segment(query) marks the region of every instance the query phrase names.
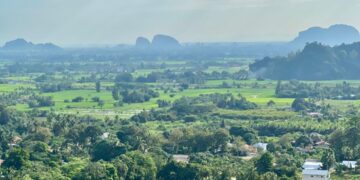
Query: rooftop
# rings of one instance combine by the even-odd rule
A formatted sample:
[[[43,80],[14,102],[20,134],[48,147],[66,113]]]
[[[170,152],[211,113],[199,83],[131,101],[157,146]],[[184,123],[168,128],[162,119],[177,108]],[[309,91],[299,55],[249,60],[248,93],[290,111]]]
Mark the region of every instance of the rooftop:
[[[321,168],[322,167],[322,163],[314,160],[306,160],[302,167],[303,169],[312,170],[317,170]]]
[[[328,170],[316,170],[308,169],[304,169],[302,172],[303,175],[313,175],[326,176],[330,173],[329,172]]]
[[[355,161],[342,161],[342,163],[341,164],[349,168],[355,168],[357,166],[357,162]]]

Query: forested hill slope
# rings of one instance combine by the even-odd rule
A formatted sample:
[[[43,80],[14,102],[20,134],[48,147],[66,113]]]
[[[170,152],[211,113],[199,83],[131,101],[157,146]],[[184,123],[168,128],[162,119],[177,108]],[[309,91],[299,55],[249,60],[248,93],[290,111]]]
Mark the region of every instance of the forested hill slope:
[[[258,76],[271,79],[280,79],[317,80],[347,79],[360,79],[360,42],[351,44],[331,47],[323,45],[319,43],[313,43],[307,44],[303,50],[295,54],[292,54],[287,57],[279,57],[271,58],[267,57],[250,65],[250,70]]]

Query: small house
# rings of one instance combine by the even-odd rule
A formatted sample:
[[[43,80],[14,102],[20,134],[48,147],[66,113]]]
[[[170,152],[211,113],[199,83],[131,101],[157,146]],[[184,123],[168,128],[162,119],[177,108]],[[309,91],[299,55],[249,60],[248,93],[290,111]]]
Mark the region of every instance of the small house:
[[[305,169],[302,172],[302,180],[330,180],[330,174],[328,170]]]
[[[341,164],[350,169],[352,169],[356,168],[357,164],[357,162],[355,161],[342,161],[342,163]]]

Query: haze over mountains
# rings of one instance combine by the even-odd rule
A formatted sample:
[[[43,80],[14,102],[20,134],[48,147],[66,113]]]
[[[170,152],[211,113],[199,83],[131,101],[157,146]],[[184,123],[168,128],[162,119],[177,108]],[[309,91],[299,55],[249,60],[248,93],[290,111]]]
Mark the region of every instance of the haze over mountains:
[[[275,56],[285,56],[291,52],[295,52],[303,49],[307,42],[318,42],[325,45],[336,46],[334,45],[349,44],[355,42],[360,41],[360,36],[358,30],[351,26],[345,25],[334,25],[327,28],[313,27],[301,32],[293,41],[287,42],[255,42],[251,43],[243,42],[201,43],[203,42],[191,43],[181,43],[175,38],[171,36],[159,34],[154,36],[151,41],[144,37],[138,37],[133,45],[123,45],[111,48],[107,47],[101,48],[79,48],[76,50],[72,49],[71,53],[66,47],[62,53],[72,58],[73,54],[87,56],[96,55],[105,58],[109,57],[114,58],[118,57],[125,58],[151,59],[182,59],[193,60],[191,59],[207,60],[230,57],[262,58],[266,56],[274,57]],[[22,54],[31,55],[31,53],[35,53],[37,57],[42,56],[41,51],[47,58],[49,53],[59,55],[60,47],[51,43],[35,44],[22,39],[16,39],[5,44],[0,50],[0,57],[6,55],[6,59],[21,56]],[[12,53],[16,50],[17,54]]]

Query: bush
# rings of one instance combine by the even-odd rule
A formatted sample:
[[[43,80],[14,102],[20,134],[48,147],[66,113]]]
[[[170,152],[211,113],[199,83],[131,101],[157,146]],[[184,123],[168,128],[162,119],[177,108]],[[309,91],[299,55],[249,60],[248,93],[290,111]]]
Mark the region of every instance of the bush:
[[[79,97],[74,97],[76,98],[72,99],[72,102],[80,102],[84,101],[84,98],[80,96],[77,96]]]

